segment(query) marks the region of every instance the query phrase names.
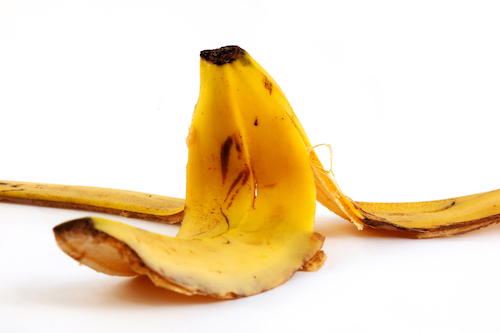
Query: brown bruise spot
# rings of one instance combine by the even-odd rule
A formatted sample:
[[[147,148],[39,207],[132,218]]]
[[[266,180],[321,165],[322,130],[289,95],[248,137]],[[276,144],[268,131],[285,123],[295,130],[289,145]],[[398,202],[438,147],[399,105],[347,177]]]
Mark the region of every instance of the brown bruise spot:
[[[233,143],[233,139],[232,137],[228,137],[221,147],[221,165],[222,177],[224,183],[227,175],[229,161],[230,151]]]
[[[272,93],[273,85],[265,75],[263,81],[263,82],[265,89],[267,89],[269,92],[271,96]]]
[[[257,116],[255,119],[254,126],[258,126],[258,121]]]
[[[243,153],[243,139],[240,131],[236,131],[233,135],[234,142],[236,150],[238,153],[238,159],[240,159],[240,160],[244,158]]]
[[[246,166],[243,180],[242,179],[242,184],[240,185],[244,186],[247,182],[250,176],[250,171],[248,167],[249,166]]]
[[[454,206],[456,203],[454,200],[453,202],[443,209],[445,210],[450,208]]]
[[[235,147],[237,152],[240,153],[242,152],[242,149],[239,141],[237,140],[235,140]]]

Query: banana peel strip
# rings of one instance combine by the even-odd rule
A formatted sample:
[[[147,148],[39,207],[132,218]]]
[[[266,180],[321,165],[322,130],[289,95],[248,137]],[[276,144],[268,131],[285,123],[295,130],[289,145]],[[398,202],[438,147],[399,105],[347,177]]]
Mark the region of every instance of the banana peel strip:
[[[182,221],[185,200],[176,198],[138,192],[97,187],[62,185],[26,182],[6,181],[0,180],[0,202],[16,203],[57,208],[75,209],[105,213],[169,224],[178,223]]]

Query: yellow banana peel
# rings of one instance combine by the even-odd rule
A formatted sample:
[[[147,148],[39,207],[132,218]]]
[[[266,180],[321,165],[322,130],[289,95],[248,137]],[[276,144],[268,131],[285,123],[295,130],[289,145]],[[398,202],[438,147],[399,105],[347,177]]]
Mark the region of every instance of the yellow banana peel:
[[[317,194],[317,200],[331,211],[355,224],[361,231],[365,226],[374,229],[399,231],[417,238],[429,238],[458,235],[496,224],[500,222],[500,190],[491,191],[472,195],[435,201],[400,203],[385,203],[357,202],[344,195],[337,184],[331,172],[327,172],[317,157],[314,151],[311,151],[311,164],[314,171]],[[304,140],[309,147],[308,140],[300,126],[298,131],[303,133]]]
[[[78,209],[112,214],[152,221],[172,224],[182,221],[184,206],[184,200],[175,198],[124,190],[120,190],[104,188],[83,186],[61,185],[25,182],[0,181],[0,202],[4,202],[60,208]]]
[[[62,250],[81,263],[108,274],[119,275],[148,275],[155,284],[188,295],[199,294],[228,299],[256,294],[273,288],[285,282],[299,269],[318,270],[326,258],[321,250],[324,237],[314,231],[315,199],[314,177],[309,160],[309,151],[282,106],[284,98],[278,90],[273,91],[268,77],[248,54],[238,47],[227,47],[222,49],[202,52],[200,94],[192,120],[187,141],[189,150],[187,173],[187,196],[181,229],[176,237],[164,236],[105,219],[95,218],[79,219],[62,224],[54,229],[57,242]]]
[[[315,199],[339,216],[354,223],[360,230],[365,227],[406,232],[421,238],[457,235],[500,222],[500,190],[444,200],[408,203],[371,203],[354,201],[342,193],[331,172],[325,170],[305,132],[282,91],[269,74],[242,49],[235,45],[201,52],[201,83],[199,99],[195,109],[187,140],[189,151],[186,200],[134,192],[99,188],[5,181],[0,181],[0,201],[105,212],[167,223],[183,222],[177,237],[162,236],[102,218],[85,218],[64,223],[54,229],[57,241],[62,250],[81,263],[107,274],[128,276],[140,274],[149,276],[155,284],[187,295],[200,294],[226,299],[252,295],[275,287],[285,282],[299,269],[314,271],[322,267],[326,257],[320,249],[324,238],[313,230]]]

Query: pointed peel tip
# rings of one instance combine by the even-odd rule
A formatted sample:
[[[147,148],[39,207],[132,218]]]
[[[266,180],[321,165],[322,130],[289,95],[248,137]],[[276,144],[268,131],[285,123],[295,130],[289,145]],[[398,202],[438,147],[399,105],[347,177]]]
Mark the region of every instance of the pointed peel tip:
[[[246,52],[241,48],[235,45],[231,45],[211,50],[204,50],[200,52],[200,57],[206,61],[213,64],[217,65],[221,65],[229,63],[243,56]]]
[[[130,268],[130,257],[136,257],[135,253],[124,244],[95,228],[92,218],[82,218],[67,222],[57,226],[53,229],[57,244],[62,251],[80,263],[88,266],[99,272],[112,275],[125,276],[134,276],[138,274]]]
[[[57,244],[62,251],[81,264],[85,265],[99,272],[110,275],[123,276],[147,275],[155,285],[186,295],[204,294],[197,290],[189,290],[170,281],[160,275],[145,265],[145,264],[135,251],[126,244],[111,236],[95,228],[95,223],[91,217],[87,217],[66,222],[57,226],[53,229]]]

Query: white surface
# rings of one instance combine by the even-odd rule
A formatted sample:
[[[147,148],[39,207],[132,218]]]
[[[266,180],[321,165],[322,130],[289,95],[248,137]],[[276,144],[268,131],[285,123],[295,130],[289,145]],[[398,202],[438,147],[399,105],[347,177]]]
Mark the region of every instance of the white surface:
[[[314,143],[330,143],[334,151],[333,169],[343,191],[357,201],[410,201],[446,198],[500,188],[498,169],[498,115],[500,108],[500,9],[497,1],[345,1],[341,2],[215,1],[182,2],[154,1],[1,1],[0,6],[0,122],[1,132],[0,179],[109,187],[184,197],[187,150],[184,140],[199,90],[198,51],[236,43],[247,50],[278,81]],[[112,278],[80,266],[57,248],[51,230],[54,225],[89,213],[0,203],[0,331],[5,332],[275,332],[284,331],[361,332],[498,332],[500,228],[492,227],[456,238],[425,240],[404,239],[376,231],[357,232],[353,226],[318,206],[317,230],[327,237],[324,248],[329,258],[324,268],[316,273],[297,273],[287,284],[266,293],[233,301],[218,301],[202,297],[187,297],[155,288],[147,279]],[[175,235],[175,228],[118,217],[114,219]],[[328,162],[328,152],[324,147],[320,153]]]

